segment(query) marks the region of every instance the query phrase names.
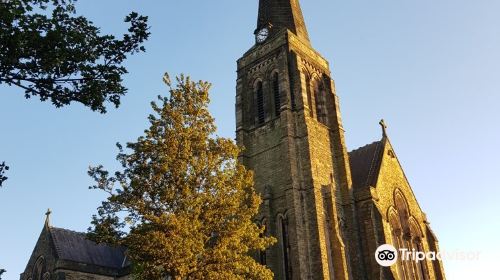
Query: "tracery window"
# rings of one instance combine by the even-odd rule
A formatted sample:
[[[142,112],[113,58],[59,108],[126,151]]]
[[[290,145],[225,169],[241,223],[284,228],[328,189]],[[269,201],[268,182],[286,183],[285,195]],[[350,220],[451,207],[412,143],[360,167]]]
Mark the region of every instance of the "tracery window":
[[[396,190],[394,197],[394,204],[395,208],[391,207],[388,214],[389,215],[388,219],[392,229],[393,244],[397,249],[404,248],[410,251],[414,250],[416,251],[425,252],[425,249],[422,244],[422,240],[424,236],[414,217],[410,215],[408,204],[406,199],[400,190]],[[409,279],[428,280],[428,271],[425,261],[418,262],[412,261],[403,261],[399,257],[397,270],[400,279]]]

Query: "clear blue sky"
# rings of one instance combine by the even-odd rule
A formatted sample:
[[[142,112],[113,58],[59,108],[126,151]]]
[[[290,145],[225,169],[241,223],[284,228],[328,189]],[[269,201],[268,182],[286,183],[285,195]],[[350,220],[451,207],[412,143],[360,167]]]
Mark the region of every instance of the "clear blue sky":
[[[389,135],[422,208],[426,211],[443,249],[450,251],[481,251],[479,261],[445,261],[448,279],[494,279],[500,259],[498,233],[500,229],[500,184],[498,178],[500,174],[500,117],[498,107],[500,103],[500,2],[493,0],[343,1],[317,0],[302,2],[303,11],[314,47],[330,61],[340,100],[349,151],[379,139],[381,134],[378,122],[383,116],[389,125]],[[120,108],[102,116],[79,105],[58,109],[34,99],[25,100],[19,88],[0,87],[0,159],[10,163],[9,179],[0,191],[0,265],[8,270],[4,279],[15,280],[24,269],[43,224],[45,211],[49,207],[53,210],[52,221],[54,226],[83,231],[88,227],[90,218],[103,197],[101,193],[86,189],[92,182],[86,174],[89,165],[103,164],[111,169],[117,166],[115,143],[131,141],[140,135],[147,125],[146,117],[151,111],[148,103],[165,90],[161,80],[163,72],[190,74],[195,79],[209,80],[213,83],[211,111],[216,118],[220,136],[234,137],[235,124],[234,115],[236,60],[252,45],[257,13],[257,0],[110,1],[80,0],[77,5],[78,12],[90,18],[105,32],[119,34],[126,30],[123,17],[132,9],[150,17],[152,37],[146,44],[147,52],[133,57],[126,63],[131,73],[124,79],[129,91]]]

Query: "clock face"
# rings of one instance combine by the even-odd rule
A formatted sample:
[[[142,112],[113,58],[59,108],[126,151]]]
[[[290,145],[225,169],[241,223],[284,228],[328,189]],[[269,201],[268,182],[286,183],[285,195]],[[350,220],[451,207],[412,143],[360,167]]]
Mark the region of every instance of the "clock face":
[[[262,43],[267,39],[269,35],[269,31],[268,28],[261,28],[256,34],[256,42],[258,43]]]

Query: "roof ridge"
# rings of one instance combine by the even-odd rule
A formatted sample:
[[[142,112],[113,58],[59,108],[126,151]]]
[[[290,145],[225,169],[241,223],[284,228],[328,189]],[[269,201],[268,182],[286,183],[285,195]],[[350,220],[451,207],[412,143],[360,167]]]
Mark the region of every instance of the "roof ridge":
[[[352,150],[349,152],[347,153],[351,153],[359,151],[368,147],[375,144],[379,144],[383,141],[382,140],[378,140],[376,141],[371,142],[373,143],[365,144],[365,145]]]
[[[370,186],[370,183],[374,183],[372,182],[368,182],[371,180],[374,173],[375,166],[380,166],[380,165],[375,163],[379,161],[379,155],[380,149],[383,145],[382,146],[382,141],[377,141],[371,144],[375,144],[376,142],[376,146],[374,154],[371,162],[370,167],[368,174],[367,179],[365,183],[365,186]]]
[[[78,234],[82,235],[86,235],[84,234],[86,233],[77,231],[64,228],[50,226],[50,229],[60,230],[69,232]]]

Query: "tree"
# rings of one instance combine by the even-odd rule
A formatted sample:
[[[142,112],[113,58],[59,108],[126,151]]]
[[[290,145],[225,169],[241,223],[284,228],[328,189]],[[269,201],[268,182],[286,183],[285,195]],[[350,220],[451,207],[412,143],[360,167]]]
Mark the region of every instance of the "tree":
[[[77,0],[10,0],[0,2],[0,84],[14,85],[23,89],[26,98],[37,96],[43,101],[50,100],[57,108],[75,102],[79,102],[95,111],[106,113],[106,101],[119,107],[121,97],[128,91],[122,84],[122,76],[128,72],[122,64],[129,54],[145,50],[142,44],[149,37],[147,17],[131,12],[124,20],[130,24],[129,31],[122,39],[117,39],[112,35],[101,35],[99,28],[82,16],[77,16],[74,4]]]
[[[126,247],[128,256],[134,265],[134,273],[138,279],[164,279],[167,275],[175,279],[272,279],[272,272],[251,257],[250,253],[263,250],[275,242],[275,238],[263,236],[264,229],[253,222],[262,199],[254,191],[252,173],[246,170],[237,160],[239,149],[232,140],[214,136],[216,128],[208,109],[210,84],[202,81],[194,82],[182,75],[176,79],[177,83],[173,86],[166,73],[164,80],[169,89],[168,97],[158,97],[159,103],[152,102],[153,114],[149,116],[150,126],[136,142],[127,144],[128,154],[118,143],[119,153],[117,158],[123,169],[112,175],[101,166],[90,168],[89,175],[97,182],[92,188],[106,191],[109,196],[98,209],[98,214],[93,217],[92,226],[89,230],[89,238],[95,241]]]
[[[4,269],[0,269],[0,280],[2,279],[2,275],[7,271]]]
[[[5,170],[6,171],[10,168],[4,163],[6,162],[2,162],[1,164],[0,162],[0,187],[2,187],[3,182],[9,178],[4,175],[5,174]]]
[[[117,39],[112,35],[101,35],[99,28],[82,16],[77,16],[74,4],[77,0],[9,0],[0,2],[0,85],[5,84],[23,89],[25,98],[39,97],[41,101],[49,100],[58,108],[77,101],[95,111],[106,113],[106,103],[111,103],[117,108],[120,103],[120,97],[126,93],[127,89],[122,83],[122,76],[128,72],[122,64],[129,54],[146,51],[142,44],[149,37],[147,17],[131,12],[124,20],[131,25],[122,39]],[[0,184],[7,179],[2,173],[7,169],[4,164],[0,170]]]

